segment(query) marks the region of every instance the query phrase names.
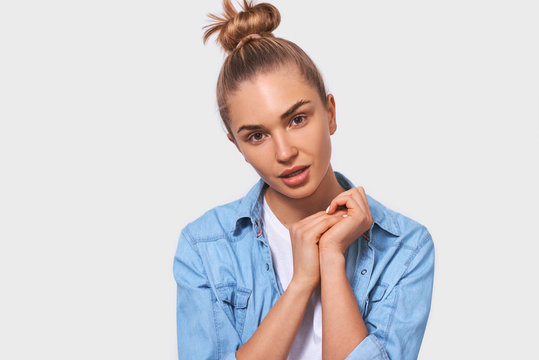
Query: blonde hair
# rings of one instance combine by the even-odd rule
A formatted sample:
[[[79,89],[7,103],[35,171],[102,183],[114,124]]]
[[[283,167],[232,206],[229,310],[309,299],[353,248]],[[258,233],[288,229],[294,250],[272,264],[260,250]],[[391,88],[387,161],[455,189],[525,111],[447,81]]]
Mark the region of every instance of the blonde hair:
[[[242,10],[238,12],[229,0],[223,0],[224,14],[220,17],[213,14],[208,15],[214,22],[206,26],[203,38],[204,44],[215,33],[219,33],[216,40],[228,54],[223,64],[218,78],[216,92],[219,111],[224,124],[229,134],[233,136],[230,127],[230,122],[227,99],[228,95],[236,90],[241,82],[251,79],[258,74],[272,71],[282,66],[295,64],[306,81],[316,89],[323,103],[325,104],[327,95],[323,79],[315,64],[303,50],[293,42],[274,36],[273,32],[279,24],[281,19],[280,14],[276,7],[268,3],[262,3],[254,5],[252,1],[244,0]]]

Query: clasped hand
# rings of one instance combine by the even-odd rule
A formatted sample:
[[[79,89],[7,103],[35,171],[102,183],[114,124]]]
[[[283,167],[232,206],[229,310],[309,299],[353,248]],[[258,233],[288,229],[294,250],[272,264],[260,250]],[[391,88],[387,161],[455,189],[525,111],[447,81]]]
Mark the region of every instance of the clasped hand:
[[[321,211],[307,217],[293,224],[289,228],[292,245],[294,274],[292,280],[314,287],[320,282],[320,252],[333,252],[343,254],[353,242],[370,228],[372,220],[365,192],[362,187],[356,187],[341,193],[332,200],[326,211]]]

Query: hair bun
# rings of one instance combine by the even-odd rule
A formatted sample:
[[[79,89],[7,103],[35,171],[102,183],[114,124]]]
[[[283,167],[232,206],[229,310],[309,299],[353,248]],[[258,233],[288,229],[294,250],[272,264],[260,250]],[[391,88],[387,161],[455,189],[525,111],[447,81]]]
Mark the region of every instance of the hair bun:
[[[252,1],[243,0],[243,9],[239,12],[235,9],[230,0],[223,0],[224,14],[220,17],[213,14],[208,14],[208,17],[212,19],[214,23],[204,26],[205,31],[203,38],[204,44],[214,33],[218,32],[217,41],[224,49],[228,53],[232,52],[245,37],[252,34],[258,34],[264,36],[273,36],[272,32],[276,29],[280,22],[280,13],[276,7],[268,3],[262,3],[253,5]]]

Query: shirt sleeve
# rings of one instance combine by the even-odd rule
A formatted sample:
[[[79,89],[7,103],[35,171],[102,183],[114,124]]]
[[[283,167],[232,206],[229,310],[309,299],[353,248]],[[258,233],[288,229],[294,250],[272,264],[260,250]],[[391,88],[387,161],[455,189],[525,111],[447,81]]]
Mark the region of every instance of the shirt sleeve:
[[[381,301],[373,305],[371,310],[364,318],[369,334],[348,356],[345,360],[408,360],[417,359],[426,326],[431,304],[434,270],[434,247],[430,233],[426,229],[420,243],[413,253],[403,274],[397,283]]]
[[[190,359],[210,359],[235,360],[235,353],[240,344],[233,332],[217,332],[222,319],[217,312],[222,311],[217,303],[206,275],[200,255],[195,249],[188,236],[188,232],[185,228],[181,233],[173,265],[173,271],[177,286],[177,334],[178,356],[179,360]]]

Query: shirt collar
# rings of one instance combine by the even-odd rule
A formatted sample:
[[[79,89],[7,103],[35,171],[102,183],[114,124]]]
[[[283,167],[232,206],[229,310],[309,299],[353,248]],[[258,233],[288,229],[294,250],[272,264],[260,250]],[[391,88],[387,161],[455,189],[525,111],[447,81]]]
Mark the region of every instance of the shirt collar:
[[[261,225],[261,212],[263,204],[263,195],[268,185],[260,178],[259,180],[240,201],[236,210],[236,216],[232,217],[231,231],[236,231],[247,224],[244,222],[250,222],[255,225],[257,233]],[[373,221],[370,231],[375,224],[386,231],[396,236],[400,236],[401,232],[397,223],[384,206],[367,194],[366,196]],[[336,177],[340,185],[347,190],[355,186],[353,183],[341,173],[334,171]]]
[[[366,194],[367,199],[373,222],[370,229],[371,230],[375,224],[386,231],[394,235],[398,236],[402,235],[400,229],[397,223],[394,219],[394,217],[389,214],[385,206],[380,203],[371,197],[370,195]],[[334,171],[337,179],[340,185],[347,190],[351,189],[354,185],[350,180],[340,173],[336,171]]]
[[[260,178],[259,180],[240,201],[236,210],[236,216],[232,217],[233,222],[231,226],[232,231],[236,232],[240,228],[244,226],[249,221],[257,227],[257,228],[261,226],[261,214],[263,203],[263,197],[265,190],[269,185]]]

